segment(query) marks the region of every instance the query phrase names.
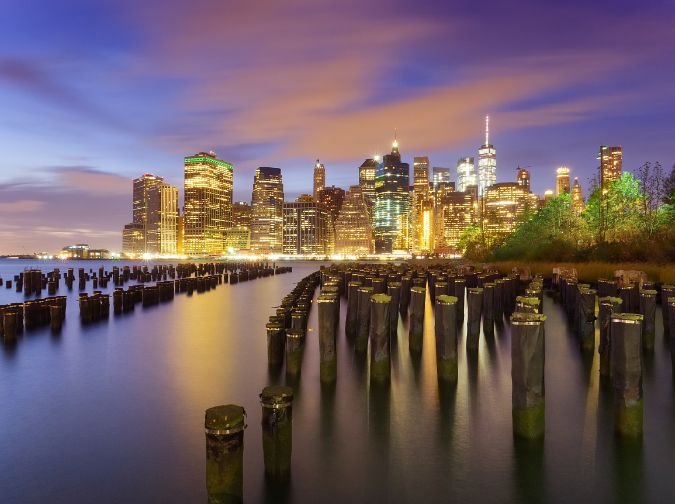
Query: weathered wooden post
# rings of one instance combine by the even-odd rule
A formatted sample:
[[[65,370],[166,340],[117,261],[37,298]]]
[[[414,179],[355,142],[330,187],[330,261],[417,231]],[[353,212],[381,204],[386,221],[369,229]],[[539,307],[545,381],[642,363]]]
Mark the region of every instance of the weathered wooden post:
[[[290,479],[292,444],[292,413],[293,391],[291,387],[277,386],[269,386],[264,388],[260,396],[262,408],[262,437],[266,478],[278,483],[285,483]]]
[[[268,364],[273,366],[277,365],[280,366],[283,362],[285,347],[285,332],[284,325],[278,322],[270,322],[266,324],[268,353]]]
[[[668,309],[668,302],[667,300],[671,297],[675,297],[675,286],[671,285],[663,284],[661,290],[661,297],[662,313],[664,333],[664,337],[669,338],[671,333],[670,329],[672,324],[669,323],[670,319],[670,312]],[[675,334],[672,335],[675,337]]]
[[[454,289],[451,291],[449,287],[449,294],[457,298],[457,308],[456,312],[458,324],[464,320],[465,291],[466,284],[466,280],[462,277],[458,278],[456,277],[453,283]]]
[[[643,429],[642,357],[641,338],[642,315],[629,313],[611,315],[611,343],[610,347],[612,384],[614,392],[615,416],[615,428],[617,433],[622,436],[642,436]]]
[[[488,282],[483,284],[483,335],[490,338],[494,336],[494,283]]]
[[[400,312],[403,318],[407,317],[410,300],[411,293],[412,277],[407,275],[402,277],[401,281],[400,306]]]
[[[504,279],[499,278],[494,281],[494,288],[493,295],[494,299],[493,303],[494,309],[494,317],[497,323],[500,324],[502,323],[504,315]]]
[[[479,346],[479,339],[482,310],[483,296],[483,288],[469,288],[467,301],[468,305],[467,337],[466,342],[467,349],[477,350]]]
[[[347,310],[345,322],[345,332],[347,337],[356,337],[358,330],[358,290],[361,285],[361,281],[349,281],[347,288]]]
[[[511,317],[512,327],[511,354],[512,358],[512,414],[514,434],[518,437],[533,439],[539,438],[544,435],[545,427],[545,394],[544,375],[545,353],[545,333],[544,324],[546,317],[540,314],[522,313],[515,312]]]
[[[391,300],[390,305],[389,319],[390,323],[390,336],[391,340],[396,341],[398,333],[399,306],[401,287],[401,283],[397,281],[388,281],[387,293]]]
[[[640,312],[643,316],[642,331],[642,341],[644,349],[650,351],[654,350],[655,336],[655,324],[656,300],[657,290],[641,290],[639,300],[640,308]]]
[[[385,383],[389,381],[390,375],[390,314],[391,297],[385,294],[374,294],[370,300],[371,308],[369,337],[371,345],[370,362],[370,372],[371,380],[381,383]]]
[[[409,348],[411,352],[417,353],[421,352],[422,348],[424,329],[424,324],[426,300],[426,288],[419,286],[411,287],[411,310],[409,334]]]
[[[675,295],[670,297],[662,299],[663,310],[669,314],[668,319],[668,323],[671,330],[671,334],[675,335]],[[672,363],[671,365],[674,378],[675,376],[675,338],[670,339],[670,343],[671,359]]]
[[[358,287],[358,323],[357,336],[355,344],[356,351],[363,353],[367,352],[370,319],[370,299],[373,294],[373,287]]]
[[[4,337],[4,341],[7,343],[11,343],[15,342],[16,338],[17,330],[17,324],[18,312],[7,307],[3,310],[2,314],[2,318]]]
[[[300,374],[302,361],[302,355],[304,348],[304,331],[296,328],[291,328],[286,331],[286,371],[289,376],[297,376]]]
[[[61,305],[56,304],[49,304],[50,318],[50,323],[51,329],[53,333],[58,333],[61,331],[63,322]]]
[[[591,289],[581,289],[578,294],[579,310],[579,335],[581,339],[581,345],[583,350],[593,352],[595,345],[595,317],[596,291]]]
[[[600,374],[602,378],[608,378],[610,375],[610,356],[611,338],[610,329],[611,315],[621,313],[621,308],[622,300],[617,297],[604,297],[599,299],[599,311],[598,318],[600,337],[598,349],[600,356]]]
[[[243,503],[243,461],[245,420],[246,414],[243,407],[229,404],[210,408],[205,411],[206,461],[206,485],[209,504]]]
[[[339,298],[333,294],[320,294],[317,300],[318,305],[319,327],[320,374],[320,380],[324,383],[330,383],[336,381],[337,371],[336,344],[337,314],[337,306],[339,303]]]
[[[458,377],[457,350],[457,309],[458,301],[456,296],[442,295],[436,298],[435,309],[435,329],[437,370],[438,378],[444,381],[451,382],[456,382]]]

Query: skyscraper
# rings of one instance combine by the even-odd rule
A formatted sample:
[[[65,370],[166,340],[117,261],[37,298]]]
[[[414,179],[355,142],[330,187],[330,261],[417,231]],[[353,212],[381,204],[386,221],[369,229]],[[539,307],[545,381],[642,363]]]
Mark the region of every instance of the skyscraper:
[[[184,158],[184,253],[191,256],[220,254],[224,253],[224,232],[232,226],[233,165],[217,158],[214,152],[202,152]]]
[[[450,183],[450,169],[445,167],[433,167],[432,174],[433,187],[435,191],[440,183]]]
[[[335,249],[335,253],[347,255],[366,255],[371,252],[372,234],[370,218],[368,214],[368,206],[362,192],[361,186],[356,185],[350,187],[346,195],[335,225],[336,234]]]
[[[483,228],[486,239],[490,245],[498,242],[503,238],[514,231],[519,223],[538,208],[538,198],[516,182],[495,183],[487,189],[483,199]]]
[[[517,175],[516,180],[518,184],[524,188],[529,192],[530,190],[530,172],[526,169],[519,166],[517,169]]]
[[[378,167],[375,179],[375,189],[376,195],[373,222],[375,241],[375,253],[390,253],[396,250],[402,250],[407,251],[409,247],[409,225],[408,218],[410,205],[409,184],[409,164],[401,162],[397,140],[394,140],[391,153],[384,156],[383,162]]]
[[[341,188],[334,186],[324,188],[319,192],[318,201],[322,206],[326,214],[326,231],[325,235],[326,245],[326,253],[331,254],[334,252],[336,235],[335,226],[338,216],[342,207],[345,196],[345,191]]]
[[[164,178],[147,173],[133,180],[132,223],[141,225],[142,229],[143,253],[159,253],[159,230],[157,224],[159,220],[159,210],[158,189],[164,182]]]
[[[251,251],[259,253],[281,253],[283,245],[283,206],[284,198],[282,174],[280,168],[266,167],[259,167],[256,171],[254,178],[252,195],[251,232]]]
[[[122,252],[125,256],[132,257],[137,257],[143,254],[145,249],[144,234],[144,228],[142,224],[130,223],[124,226],[122,237]]]
[[[315,201],[313,197],[305,197],[301,196],[294,202],[283,203],[283,254],[297,255],[326,254],[326,233],[327,215],[323,205]]]
[[[581,186],[577,177],[575,177],[574,182],[571,193],[572,203],[572,208],[576,215],[580,215],[583,211],[584,207],[584,202],[583,197],[582,190]]]
[[[622,173],[622,148],[619,146],[613,146],[613,147],[601,145],[600,147],[598,159],[600,162],[599,170],[600,180],[600,186],[605,189],[609,183],[620,178]]]
[[[168,255],[175,256],[177,252],[178,210],[178,189],[168,184],[162,184],[151,192],[151,200],[155,199],[152,195],[156,194],[159,201],[159,211],[156,213],[152,211],[151,216],[157,218],[156,225],[153,221],[151,226],[158,230],[158,248],[157,252],[162,255]]]
[[[479,195],[484,195],[487,188],[495,183],[496,183],[496,150],[493,145],[489,143],[489,116],[486,116],[485,123],[485,143],[479,148],[478,175],[478,181]]]
[[[556,169],[556,191],[555,195],[559,196],[565,193],[570,194],[570,169],[564,166],[562,166]]]
[[[470,185],[477,185],[477,179],[475,170],[474,157],[463,157],[458,160],[457,165],[457,189],[460,193],[466,191],[466,187]]]
[[[249,203],[241,201],[233,203],[232,210],[232,222],[233,226],[225,232],[225,247],[228,252],[238,252],[250,249],[251,221],[251,207]]]
[[[449,191],[443,194],[437,207],[437,222],[436,227],[437,231],[435,251],[439,253],[444,254],[458,254],[462,252],[459,248],[459,244],[461,236],[465,229],[474,223],[476,218],[476,199],[473,192]]]
[[[313,184],[313,196],[315,201],[318,201],[319,192],[324,189],[325,185],[326,178],[325,173],[325,168],[323,164],[317,159],[314,167]]]
[[[363,162],[359,168],[359,187],[360,185],[362,195],[368,205],[370,211],[375,201],[375,181],[376,171],[380,161],[373,158],[368,158]]]
[[[428,253],[433,251],[433,220],[434,200],[430,190],[429,181],[429,160],[427,156],[421,157],[414,157],[413,170],[413,189],[411,203],[410,225],[413,230],[411,248],[416,253]]]

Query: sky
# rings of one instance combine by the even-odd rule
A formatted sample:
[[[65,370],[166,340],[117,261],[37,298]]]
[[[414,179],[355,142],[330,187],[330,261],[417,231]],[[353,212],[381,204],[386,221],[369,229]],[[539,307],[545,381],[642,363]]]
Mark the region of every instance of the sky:
[[[70,243],[88,243],[93,247],[120,251],[122,226],[131,221],[131,179],[149,171],[182,188],[183,156],[210,150],[234,165],[234,200],[249,200],[256,166],[281,167],[287,200],[310,191],[313,162],[318,158],[326,165],[327,183],[345,187],[357,183],[358,167],[365,158],[389,151],[395,130],[404,160],[412,163],[413,156],[429,155],[431,165],[455,168],[458,157],[475,156],[483,138],[484,115],[490,114],[490,138],[497,151],[497,181],[514,181],[517,166],[529,167],[534,192],[555,188],[555,167],[567,165],[585,189],[597,170],[598,145],[622,145],[625,170],[634,170],[645,161],[659,161],[669,169],[675,162],[675,5],[671,0],[522,1],[408,0],[142,0],[59,0],[0,0],[0,254],[56,251]]]

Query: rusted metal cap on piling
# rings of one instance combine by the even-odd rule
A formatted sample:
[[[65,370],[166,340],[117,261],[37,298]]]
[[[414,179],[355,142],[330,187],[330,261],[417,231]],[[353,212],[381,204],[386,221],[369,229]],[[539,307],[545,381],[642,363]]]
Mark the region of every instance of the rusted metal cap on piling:
[[[236,405],[229,404],[212,407],[205,411],[205,433],[211,435],[231,435],[243,431],[246,427],[245,421],[246,413],[243,407]]]
[[[293,390],[291,387],[283,386],[269,386],[264,388],[259,397],[262,405],[265,408],[280,409],[291,405],[293,400]]]

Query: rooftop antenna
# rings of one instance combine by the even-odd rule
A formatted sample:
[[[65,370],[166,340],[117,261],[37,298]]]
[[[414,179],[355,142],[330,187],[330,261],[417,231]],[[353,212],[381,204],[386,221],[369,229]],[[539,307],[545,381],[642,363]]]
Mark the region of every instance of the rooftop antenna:
[[[485,120],[485,145],[489,145],[489,117],[490,116],[486,115]]]

